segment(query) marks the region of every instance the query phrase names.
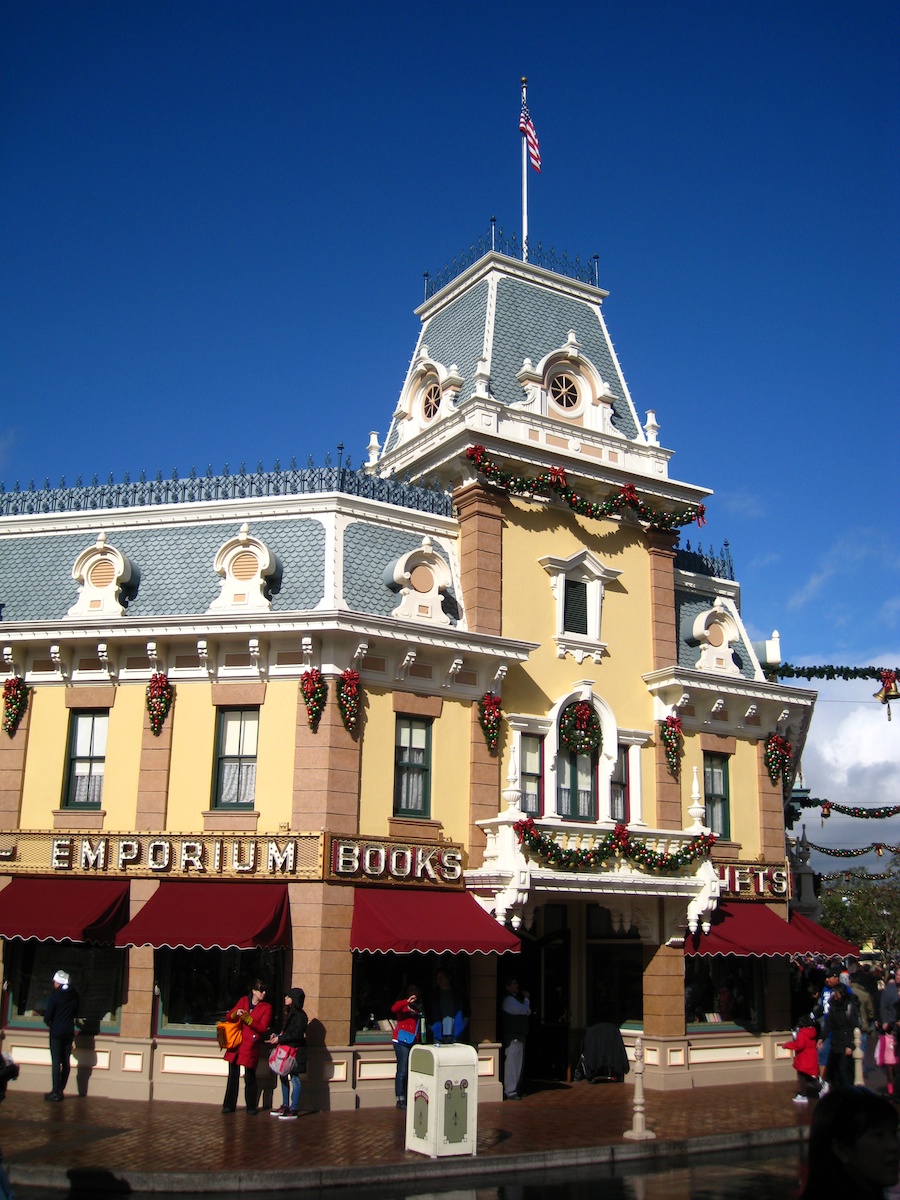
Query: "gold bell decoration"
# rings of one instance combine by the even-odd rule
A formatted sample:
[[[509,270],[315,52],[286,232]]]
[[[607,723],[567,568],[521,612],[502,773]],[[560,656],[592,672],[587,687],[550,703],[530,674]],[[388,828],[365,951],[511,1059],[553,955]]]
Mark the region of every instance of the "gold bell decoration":
[[[887,707],[887,716],[889,721],[892,719],[890,707],[890,701],[895,700],[900,700],[900,691],[898,691],[896,680],[896,672],[889,670],[885,670],[881,672],[881,679],[882,685],[879,691],[874,694],[874,698]]]

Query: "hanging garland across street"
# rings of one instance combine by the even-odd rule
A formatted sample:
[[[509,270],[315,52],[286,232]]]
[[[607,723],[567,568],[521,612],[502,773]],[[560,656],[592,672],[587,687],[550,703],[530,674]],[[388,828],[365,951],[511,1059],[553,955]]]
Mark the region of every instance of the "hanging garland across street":
[[[542,491],[554,493],[578,514],[595,519],[617,515],[627,508],[634,511],[638,518],[652,529],[670,531],[695,522],[702,527],[705,523],[705,508],[703,504],[689,506],[680,512],[674,513],[653,509],[638,498],[634,484],[623,484],[618,493],[601,502],[590,501],[569,485],[563,467],[552,467],[535,476],[519,475],[504,470],[488,456],[483,445],[467,447],[466,454],[480,472],[490,483],[515,495],[529,496]]]
[[[501,698],[494,693],[486,692],[479,701],[479,722],[489,750],[495,751],[498,744],[501,716]]]
[[[592,704],[586,701],[579,701],[567,705],[560,716],[559,734],[561,743],[569,750],[580,755],[591,754],[602,745],[602,732],[599,718]]]
[[[679,778],[680,770],[680,762],[682,751],[682,725],[680,717],[676,714],[670,714],[661,724],[661,740],[664,747],[668,769],[675,779]]]
[[[151,731],[154,736],[159,736],[174,700],[175,690],[165,673],[157,672],[152,674],[146,690],[146,705]]]
[[[326,704],[328,691],[327,684],[321,672],[316,668],[312,668],[301,673],[301,686],[308,717],[309,728],[316,733]]]
[[[766,738],[764,761],[770,780],[773,785],[777,783],[779,778],[786,781],[789,774],[793,753],[793,749],[789,740],[774,732]]]
[[[771,672],[782,678],[815,679],[831,680],[840,679],[844,681],[859,679],[869,679],[881,681],[885,675],[893,676],[895,681],[900,672],[900,667],[891,669],[878,667],[847,667],[830,665],[799,667],[788,664],[783,664],[773,668]]]
[[[820,875],[822,882],[834,882],[838,880],[848,883],[853,881],[866,882],[884,881],[895,877],[892,872],[870,873],[863,871],[844,871]]]
[[[552,867],[569,871],[606,869],[609,859],[625,858],[645,870],[660,872],[674,871],[689,865],[698,859],[707,857],[717,839],[715,834],[701,834],[673,854],[654,851],[645,841],[633,837],[625,824],[617,824],[614,829],[589,848],[579,849],[562,847],[554,838],[539,831],[530,817],[514,823],[513,830],[522,844]]]
[[[859,857],[873,851],[880,857],[887,851],[893,854],[900,854],[900,846],[883,843],[876,843],[856,848],[828,848],[811,843],[807,843],[811,849],[832,857],[841,858],[850,858]]]
[[[885,819],[900,815],[900,805],[874,808],[866,808],[839,804],[826,799],[810,798],[799,800],[795,798],[793,802],[803,808],[821,808],[821,817],[826,820],[833,812],[856,818],[867,819]]]
[[[338,703],[343,723],[348,732],[353,733],[358,722],[360,706],[360,673],[352,669],[347,669],[341,673],[338,688]]]
[[[15,675],[5,679],[3,690],[3,701],[4,705],[3,720],[3,728],[10,738],[13,737],[27,709],[30,689],[21,676]]]

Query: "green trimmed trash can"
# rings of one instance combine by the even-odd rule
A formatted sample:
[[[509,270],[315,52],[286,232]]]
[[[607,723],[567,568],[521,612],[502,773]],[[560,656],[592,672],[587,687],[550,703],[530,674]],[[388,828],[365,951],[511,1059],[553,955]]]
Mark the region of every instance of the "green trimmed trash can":
[[[475,1155],[477,1150],[477,1116],[478,1064],[477,1051],[471,1046],[459,1043],[435,1045],[415,1045],[410,1052],[407,1095],[406,1136],[405,1149],[434,1157],[458,1155]]]

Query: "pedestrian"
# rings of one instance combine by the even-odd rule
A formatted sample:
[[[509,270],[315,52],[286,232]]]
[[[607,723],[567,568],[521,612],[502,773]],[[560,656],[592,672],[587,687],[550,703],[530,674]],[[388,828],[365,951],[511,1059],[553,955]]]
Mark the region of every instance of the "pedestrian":
[[[870,1034],[874,1028],[875,1014],[873,1001],[860,973],[853,977],[847,972],[842,972],[839,980],[848,990],[852,1002],[856,1009],[861,1036],[860,1041],[860,1046],[863,1057],[863,1071],[865,1076],[867,1069],[867,1051]]]
[[[244,1093],[246,1109],[249,1115],[257,1114],[258,1088],[256,1073],[260,1050],[260,1042],[267,1033],[271,1023],[272,1007],[266,1000],[267,986],[261,979],[253,980],[248,996],[242,996],[226,1016],[225,1021],[242,1021],[241,1039],[237,1046],[226,1050],[224,1056],[228,1063],[228,1078],[222,1113],[234,1113],[236,1109],[241,1066],[244,1068]]]
[[[866,1088],[837,1088],[819,1103],[812,1118],[808,1147],[808,1176],[799,1200],[851,1200],[883,1200],[885,1189],[896,1185],[900,1172],[900,1143],[898,1139],[898,1113],[891,1103]]]
[[[48,1028],[51,1060],[51,1091],[44,1096],[45,1101],[60,1102],[64,1097],[64,1090],[70,1074],[70,1062],[75,1033],[76,1019],[79,1013],[80,999],[77,991],[71,983],[69,975],[64,970],[58,970],[52,978],[53,990],[47,1002],[43,1019]]]
[[[468,1024],[468,1018],[465,1014],[463,999],[455,990],[449,970],[443,967],[436,970],[435,977],[435,988],[431,997],[431,1020],[430,1027],[433,1040],[436,1044],[459,1042]]]
[[[504,1059],[504,1100],[521,1099],[521,1089],[525,1050],[529,1030],[531,1011],[529,993],[521,989],[516,978],[511,976],[505,983],[506,994],[502,1003],[502,1036],[505,1048]]]
[[[299,1112],[299,1102],[301,1091],[301,1075],[307,1068],[307,1054],[306,1033],[308,1025],[308,1017],[304,1010],[305,992],[300,988],[291,988],[284,997],[284,1019],[281,1033],[272,1035],[268,1040],[270,1044],[288,1046],[296,1050],[295,1063],[288,1075],[281,1075],[282,1106],[278,1109],[271,1109],[270,1116],[288,1120],[297,1119]]]
[[[5,1101],[8,1083],[17,1079],[19,1075],[19,1067],[7,1053],[0,1055],[0,1102]],[[13,1191],[4,1165],[2,1152],[0,1152],[0,1200],[15,1200]]]
[[[422,1010],[421,991],[416,985],[404,990],[391,1007],[391,1011],[395,1020],[392,1042],[396,1058],[395,1087],[396,1108],[403,1109],[407,1108],[407,1087],[409,1058],[412,1046],[420,1040],[420,1030]]]
[[[881,991],[879,1001],[879,1026],[881,1035],[876,1052],[876,1063],[885,1069],[888,1094],[894,1095],[894,1068],[897,1063],[896,1031],[900,1012],[900,969],[896,969]]]
[[[817,1043],[818,1032],[815,1020],[810,1013],[800,1019],[797,1030],[792,1040],[782,1044],[783,1048],[795,1051],[793,1066],[797,1074],[798,1092],[794,1099],[794,1104],[807,1104],[810,1095],[817,1096],[819,1091]]]
[[[839,983],[833,990],[823,1025],[821,1046],[825,1041],[831,1044],[827,1068],[827,1078],[831,1086],[852,1087],[854,1083],[854,1065],[852,1056],[854,1047],[854,1031],[858,1026],[858,1017],[847,988]]]
[[[820,1026],[824,1027],[833,992],[839,981],[840,963],[832,963],[824,968],[825,974],[824,983],[819,992],[817,1001],[813,1010],[813,1014]],[[821,1039],[818,1043],[818,1056],[820,1087],[820,1097],[828,1093],[831,1081],[828,1076],[828,1067],[831,1051],[830,1036]]]

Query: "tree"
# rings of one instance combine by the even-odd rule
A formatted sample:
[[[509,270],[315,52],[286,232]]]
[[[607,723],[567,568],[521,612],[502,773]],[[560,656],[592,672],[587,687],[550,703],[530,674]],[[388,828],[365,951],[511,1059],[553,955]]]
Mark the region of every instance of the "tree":
[[[887,878],[869,880],[852,875],[847,879],[832,880],[825,885],[822,897],[823,911],[821,919],[822,926],[858,945],[870,943],[882,953],[887,960],[897,961],[900,957],[900,860],[894,857],[887,870]]]

